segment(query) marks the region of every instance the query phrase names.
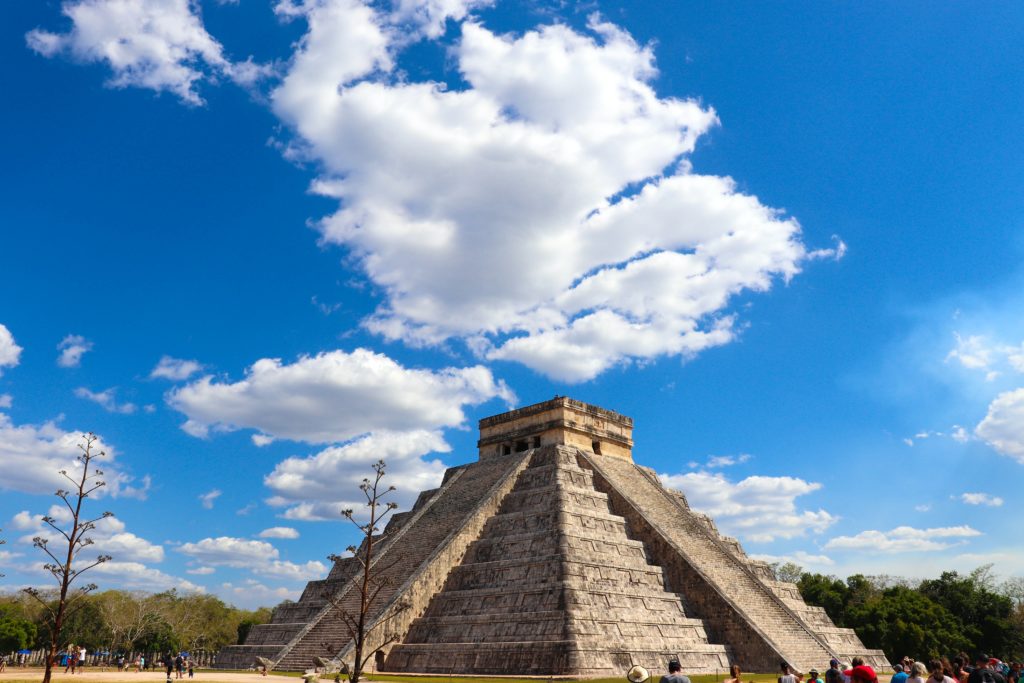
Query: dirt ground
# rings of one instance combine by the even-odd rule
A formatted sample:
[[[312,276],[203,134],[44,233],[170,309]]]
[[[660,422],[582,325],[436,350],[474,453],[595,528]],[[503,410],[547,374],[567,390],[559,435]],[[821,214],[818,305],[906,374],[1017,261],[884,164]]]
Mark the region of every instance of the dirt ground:
[[[61,671],[53,673],[52,680],[61,683],[164,683],[166,676],[162,670],[136,673],[132,670],[127,672],[119,672],[115,670],[103,672],[96,669],[86,669],[85,673],[70,675]],[[293,681],[301,683],[301,679],[295,679],[272,676],[263,677],[257,672],[246,673],[232,672],[197,671],[194,679],[183,678],[179,680],[183,683],[266,683],[271,680],[280,683],[284,681]],[[7,668],[0,676],[0,682],[15,681],[42,681],[43,668]]]

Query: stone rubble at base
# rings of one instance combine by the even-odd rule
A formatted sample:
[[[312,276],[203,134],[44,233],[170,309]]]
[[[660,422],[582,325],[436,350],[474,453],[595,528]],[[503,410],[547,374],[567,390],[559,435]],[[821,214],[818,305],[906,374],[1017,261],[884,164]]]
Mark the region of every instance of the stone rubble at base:
[[[711,518],[690,510],[683,494],[664,488],[652,471],[632,462],[632,419],[564,396],[552,400],[480,420],[479,461],[448,470],[439,489],[422,492],[411,510],[395,515],[384,532],[376,557],[388,581],[372,616],[401,637],[378,656],[375,670],[425,673],[620,676],[634,664],[661,671],[668,659],[678,659],[687,673],[716,672],[738,663],[744,671],[775,671],[784,660],[800,671],[825,667],[833,655],[846,662],[859,655],[876,668],[889,666],[881,650],[867,650],[852,629],[837,628],[821,608],[806,605],[794,584],[775,581],[767,564],[748,558],[736,540],[719,534]],[[226,647],[217,657],[218,668],[246,668],[259,656],[273,660],[275,669],[299,671],[312,667],[317,656],[340,663],[351,659],[353,646],[336,611],[357,605],[356,559],[339,560],[326,579],[309,583],[298,602],[278,605],[269,624],[253,626],[244,645]]]

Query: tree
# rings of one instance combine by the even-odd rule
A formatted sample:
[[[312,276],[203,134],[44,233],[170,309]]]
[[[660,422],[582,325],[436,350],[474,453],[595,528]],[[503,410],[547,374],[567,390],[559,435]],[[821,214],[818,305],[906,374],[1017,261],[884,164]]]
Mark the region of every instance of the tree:
[[[945,608],[915,590],[902,586],[896,586],[885,591],[879,597],[849,608],[846,626],[854,628],[867,647],[883,649],[889,661],[898,661],[900,657],[909,654],[919,659],[930,659],[969,648],[970,644],[961,629],[960,621]]]
[[[100,478],[104,472],[93,468],[93,460],[106,454],[102,451],[95,453],[94,448],[98,439],[93,433],[87,433],[78,447],[82,452],[77,459],[81,464],[81,472],[73,479],[65,469],[58,472],[73,485],[71,490],[58,489],[55,494],[68,508],[67,528],[62,528],[58,520],[50,515],[42,518],[59,536],[52,539],[37,535],[32,543],[51,559],[43,566],[57,581],[59,590],[55,604],[51,604],[38,589],[28,588],[24,591],[41,603],[48,618],[49,636],[43,683],[50,683],[54,659],[61,644],[61,634],[65,621],[86,604],[83,598],[98,587],[94,584],[79,586],[72,593],[72,584],[85,572],[111,559],[110,555],[101,555],[87,560],[84,567],[76,568],[75,563],[81,552],[94,543],[88,534],[96,528],[96,521],[113,516],[109,511],[91,520],[83,517],[83,505],[86,499],[106,484]],[[60,549],[50,549],[50,541],[64,538]],[[66,541],[66,551],[62,545]]]
[[[0,604],[0,654],[32,647],[35,643],[37,635],[37,629],[35,624],[25,616],[19,605],[12,603]]]
[[[383,503],[382,499],[396,489],[392,485],[382,490],[381,481],[385,475],[386,464],[381,460],[373,465],[374,479],[364,478],[359,488],[366,498],[369,516],[365,524],[358,522],[352,509],[343,510],[341,514],[358,528],[362,536],[360,547],[350,546],[346,549],[355,557],[359,564],[356,577],[359,602],[357,609],[352,610],[332,599],[331,602],[344,625],[354,646],[353,662],[349,670],[350,683],[358,683],[365,666],[375,654],[397,639],[397,635],[382,630],[408,606],[399,605],[388,615],[377,619],[373,625],[369,623],[381,593],[391,582],[386,571],[401,558],[396,558],[388,564],[382,565],[375,555],[376,546],[384,539],[380,537],[380,523],[398,507],[394,502]],[[335,562],[342,561],[342,557],[333,555],[328,558]]]
[[[800,579],[804,572],[803,568],[795,563],[791,562],[780,563],[776,562],[769,565],[774,575],[776,580],[791,583],[797,583]]]

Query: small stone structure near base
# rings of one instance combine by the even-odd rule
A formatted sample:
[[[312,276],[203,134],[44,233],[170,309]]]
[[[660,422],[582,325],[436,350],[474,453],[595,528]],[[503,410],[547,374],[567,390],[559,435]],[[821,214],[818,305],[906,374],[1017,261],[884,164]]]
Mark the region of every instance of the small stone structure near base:
[[[801,671],[825,667],[833,655],[846,662],[858,655],[874,666],[888,666],[882,651],[866,649],[852,629],[836,628],[822,608],[806,606],[794,584],[776,581],[766,563],[748,558],[736,540],[719,534],[711,518],[690,510],[683,494],[663,487],[653,471],[632,462],[632,419],[564,396],[480,420],[479,461],[447,470],[440,488],[422,493],[411,510],[392,517],[375,557],[390,580],[373,619],[392,618],[387,628],[401,637],[377,657],[376,670],[423,673],[620,676],[634,663],[660,671],[669,659],[678,659],[686,673],[721,672],[735,662],[745,671],[775,671],[782,660]],[[309,582],[299,601],[276,607],[271,623],[252,627],[244,645],[225,647],[216,660],[221,668],[246,668],[258,656],[270,659],[278,670],[305,670],[324,657],[339,665],[352,658],[352,644],[331,602],[343,606],[356,604],[355,559],[337,561],[326,580]]]

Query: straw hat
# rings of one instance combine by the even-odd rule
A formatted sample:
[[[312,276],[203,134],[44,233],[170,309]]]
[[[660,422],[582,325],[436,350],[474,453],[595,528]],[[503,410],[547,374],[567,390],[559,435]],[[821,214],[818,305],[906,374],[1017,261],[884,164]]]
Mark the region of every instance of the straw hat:
[[[639,665],[633,665],[628,671],[626,675],[627,680],[631,683],[643,683],[650,678],[650,674],[647,669]]]

